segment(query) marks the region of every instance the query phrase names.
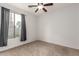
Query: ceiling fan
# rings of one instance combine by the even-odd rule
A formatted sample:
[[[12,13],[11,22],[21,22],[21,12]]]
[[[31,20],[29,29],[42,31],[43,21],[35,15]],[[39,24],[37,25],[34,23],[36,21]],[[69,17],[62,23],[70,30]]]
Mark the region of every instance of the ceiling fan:
[[[37,3],[37,5],[28,5],[29,8],[36,7],[35,14],[38,10],[42,10],[41,9],[45,12],[47,12],[47,9],[44,7],[48,6],[52,6],[54,4],[52,3],[45,3],[47,4],[41,3]]]

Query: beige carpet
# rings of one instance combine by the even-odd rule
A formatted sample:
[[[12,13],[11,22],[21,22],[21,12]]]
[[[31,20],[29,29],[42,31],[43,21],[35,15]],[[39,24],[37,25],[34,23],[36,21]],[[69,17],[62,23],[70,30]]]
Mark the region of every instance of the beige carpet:
[[[67,56],[72,55],[70,56],[75,56],[79,55],[79,50],[72,49],[70,48],[60,46],[53,44],[52,44],[45,42],[39,41],[35,41],[33,42],[28,44],[22,45],[22,46],[11,49],[8,50],[3,52],[0,52],[0,55],[7,56],[65,56],[63,55]]]

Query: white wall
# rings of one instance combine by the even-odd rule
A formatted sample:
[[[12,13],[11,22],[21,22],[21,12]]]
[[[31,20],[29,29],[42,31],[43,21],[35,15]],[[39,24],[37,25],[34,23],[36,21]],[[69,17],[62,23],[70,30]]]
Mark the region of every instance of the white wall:
[[[26,15],[26,26],[27,38],[28,41],[32,41],[36,40],[37,37],[36,28],[37,23],[36,25],[37,21],[36,23],[37,17],[34,15],[29,14],[31,15]]]
[[[1,30],[1,6],[0,8],[0,32]]]
[[[0,4],[0,6],[2,6],[6,8],[8,8],[16,12],[20,13],[24,13],[26,16],[26,28],[27,34],[26,32],[27,36],[26,34],[27,38],[28,39],[24,42],[20,42],[20,38],[10,39],[8,39],[8,45],[5,47],[0,47],[0,51],[2,51],[12,48],[25,44],[36,40],[36,20],[37,20],[36,16],[28,12],[15,7],[7,4]]]
[[[74,4],[73,6],[69,6],[62,8],[60,8],[55,11],[49,12],[51,13],[47,13],[40,15],[40,16],[38,20],[38,39],[41,40],[52,43],[57,44],[64,46],[71,47],[72,48],[79,49],[79,4]]]

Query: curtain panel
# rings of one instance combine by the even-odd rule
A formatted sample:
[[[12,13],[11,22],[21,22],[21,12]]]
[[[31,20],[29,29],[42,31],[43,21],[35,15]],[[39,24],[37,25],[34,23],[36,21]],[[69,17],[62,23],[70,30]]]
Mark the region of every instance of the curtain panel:
[[[8,37],[8,33],[9,21],[9,12],[10,10],[6,8],[2,7],[1,8],[1,26],[0,39],[0,46],[6,46],[7,44]]]
[[[26,39],[26,26],[25,15],[23,14],[21,14],[21,41],[25,41]]]

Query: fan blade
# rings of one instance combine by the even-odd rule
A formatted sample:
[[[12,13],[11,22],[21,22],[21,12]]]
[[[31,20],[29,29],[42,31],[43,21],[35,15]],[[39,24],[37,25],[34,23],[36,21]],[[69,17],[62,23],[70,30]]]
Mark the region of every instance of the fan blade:
[[[42,5],[43,5],[43,3],[39,3]]]
[[[44,6],[52,6],[54,4],[52,3],[46,3],[48,4],[44,4]]]
[[[39,10],[38,7],[35,11],[35,13]]]
[[[37,7],[37,5],[30,5],[27,7]]]
[[[38,3],[38,5],[43,5],[43,3]]]
[[[39,2],[38,5],[40,4]]]
[[[46,12],[48,11],[44,8],[42,9]]]

